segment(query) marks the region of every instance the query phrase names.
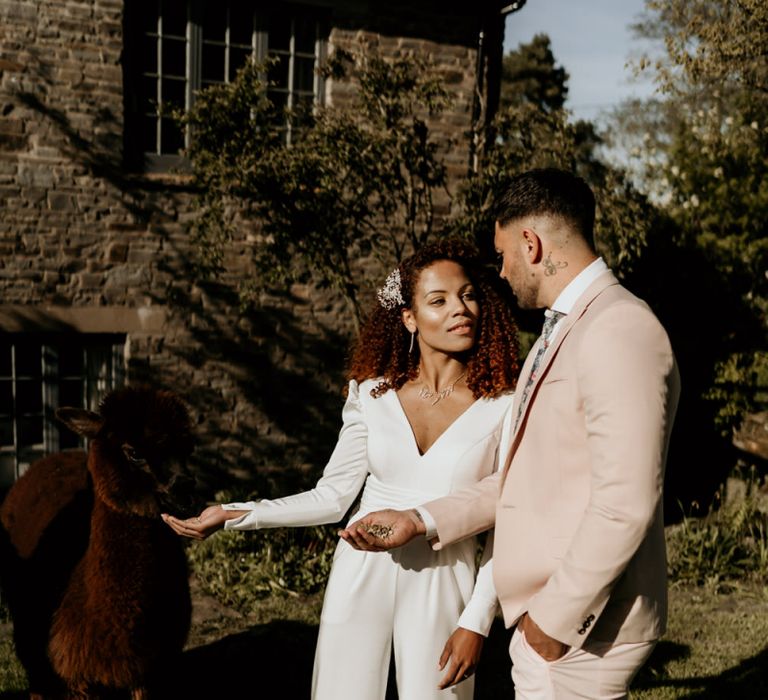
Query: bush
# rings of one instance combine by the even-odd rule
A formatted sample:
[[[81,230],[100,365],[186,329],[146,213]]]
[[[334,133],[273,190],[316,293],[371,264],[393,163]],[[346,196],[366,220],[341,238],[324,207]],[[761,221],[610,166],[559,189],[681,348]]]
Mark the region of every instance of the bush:
[[[204,591],[213,596],[223,604],[232,607],[245,614],[250,611],[256,601],[274,595],[300,595],[316,593],[324,588],[330,569],[337,540],[336,527],[320,527],[273,529],[251,532],[223,531],[202,542],[192,544],[187,551],[191,568]]]
[[[714,508],[703,518],[688,517],[667,531],[667,541],[669,553],[669,571],[671,579],[675,581],[707,586],[716,590],[727,590],[734,587],[741,581],[768,582],[768,515],[761,509],[759,484],[753,473],[746,481],[744,495],[729,499],[718,508]],[[723,501],[721,489],[718,500]]]
[[[309,595],[323,590],[329,574],[337,541],[337,526],[268,529],[249,532],[222,531],[201,542],[192,542],[187,549],[187,557],[192,571],[204,591],[226,605],[246,614],[253,609],[255,602],[273,595]],[[229,502],[248,499],[237,499],[227,492],[218,492],[216,502]]]

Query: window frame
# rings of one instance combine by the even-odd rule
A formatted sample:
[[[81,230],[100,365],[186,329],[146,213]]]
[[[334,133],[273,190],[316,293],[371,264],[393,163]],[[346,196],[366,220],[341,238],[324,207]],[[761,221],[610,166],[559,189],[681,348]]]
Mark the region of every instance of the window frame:
[[[140,83],[146,77],[154,77],[158,85],[157,99],[162,103],[161,86],[163,82],[162,49],[162,31],[160,2],[177,0],[153,0],[157,3],[158,23],[154,34],[147,33],[141,25],[139,4],[127,3],[124,21],[124,163],[129,169],[147,173],[167,173],[173,170],[184,172],[189,170],[189,162],[185,155],[179,154],[145,152],[142,137],[145,117],[155,116],[156,142],[162,150],[162,116],[145,114],[140,103],[141,97]],[[313,96],[313,108],[325,103],[325,79],[315,69],[326,62],[328,50],[328,27],[322,13],[315,6],[276,2],[275,7],[267,10],[253,6],[254,29],[252,35],[252,55],[256,61],[263,61],[270,55],[268,27],[271,15],[289,17],[291,22],[288,87],[267,90],[288,93],[287,107],[292,107],[297,90],[293,83],[296,54],[295,47],[296,21],[302,14],[309,17],[315,29]],[[203,44],[225,44],[224,84],[230,82],[229,58],[233,44],[229,39],[230,17],[226,19],[226,34],[224,42],[204,40],[204,4],[214,0],[184,0],[187,9],[186,32],[184,109],[188,110],[194,103],[196,93],[205,87],[203,79]],[[158,38],[156,73],[143,73],[139,54],[144,36],[154,36]],[[294,128],[290,120],[286,118],[285,129],[287,144],[292,142]],[[190,134],[188,128],[183,136],[184,148],[189,146]],[[227,2],[225,8],[229,16],[230,6]]]
[[[97,412],[99,402],[106,393],[125,384],[128,336],[124,333],[73,333],[51,334],[22,332],[0,334],[0,346],[10,347],[10,375],[0,374],[0,383],[10,382],[11,396],[11,414],[0,413],[0,420],[10,420],[13,445],[0,445],[0,455],[3,466],[0,470],[0,489],[5,488],[19,478],[34,460],[61,449],[55,411],[59,404],[59,395],[62,381],[82,381],[80,400],[81,406]],[[19,382],[39,382],[41,393],[41,412],[20,412],[19,407]],[[18,374],[18,356],[19,347],[40,346],[40,374],[26,377]],[[59,361],[59,349],[73,343],[82,353],[80,373],[61,376]],[[42,420],[42,440],[33,444],[20,445],[20,421],[30,417]],[[100,360],[108,362],[104,375],[89,372],[92,367]],[[13,474],[5,471],[5,463],[10,454]],[[77,437],[78,448],[86,448],[85,438]]]

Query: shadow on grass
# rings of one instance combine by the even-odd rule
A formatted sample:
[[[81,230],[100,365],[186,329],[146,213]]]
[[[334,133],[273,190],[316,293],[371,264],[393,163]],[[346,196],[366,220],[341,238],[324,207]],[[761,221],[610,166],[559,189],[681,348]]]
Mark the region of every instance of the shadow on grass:
[[[690,655],[690,647],[669,641],[660,641],[649,660],[639,673],[633,684],[633,689],[676,688],[679,692],[678,697],[688,700],[720,700],[724,698],[747,699],[768,698],[768,648],[728,670],[713,676],[696,676],[684,678],[671,678],[667,676],[666,665],[670,662],[685,658]]]
[[[242,697],[309,698],[315,645],[317,636],[317,626],[294,621],[273,621],[184,652],[176,665],[157,683],[157,697],[202,698],[226,697],[235,694]]]
[[[299,700],[310,697],[312,670],[318,626],[294,621],[274,621],[220,639],[212,643],[186,651],[175,666],[169,669],[156,686],[157,697],[209,698],[235,695],[248,697],[288,698]],[[479,700],[486,698],[513,698],[509,659],[507,653],[509,633],[497,619],[486,643],[478,674],[475,697]],[[391,668],[386,700],[397,700],[393,668]],[[9,695],[7,700],[15,700],[25,695]]]

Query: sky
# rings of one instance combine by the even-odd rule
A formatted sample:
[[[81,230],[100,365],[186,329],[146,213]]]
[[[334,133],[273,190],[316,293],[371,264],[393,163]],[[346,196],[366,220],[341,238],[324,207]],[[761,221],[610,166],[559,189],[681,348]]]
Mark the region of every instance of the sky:
[[[565,68],[569,74],[569,96],[565,107],[572,111],[575,117],[600,122],[607,111],[628,97],[648,97],[653,91],[653,84],[648,80],[638,83],[632,80],[631,70],[624,65],[630,57],[641,52],[643,44],[633,37],[629,25],[637,20],[644,7],[644,0],[527,0],[523,8],[506,17],[504,54],[517,48],[520,43],[527,43],[538,33],[548,34],[556,64]]]

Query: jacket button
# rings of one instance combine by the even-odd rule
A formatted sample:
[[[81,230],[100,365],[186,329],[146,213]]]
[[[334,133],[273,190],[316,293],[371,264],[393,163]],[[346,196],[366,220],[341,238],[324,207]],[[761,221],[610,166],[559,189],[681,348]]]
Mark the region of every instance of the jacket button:
[[[582,628],[579,629],[578,632],[579,635],[584,635],[586,631],[586,629],[582,627]]]
[[[591,622],[590,620],[586,620],[583,625],[584,628],[588,628],[591,626]]]
[[[587,619],[590,621],[593,621],[595,618],[596,617],[592,614],[590,614]]]

